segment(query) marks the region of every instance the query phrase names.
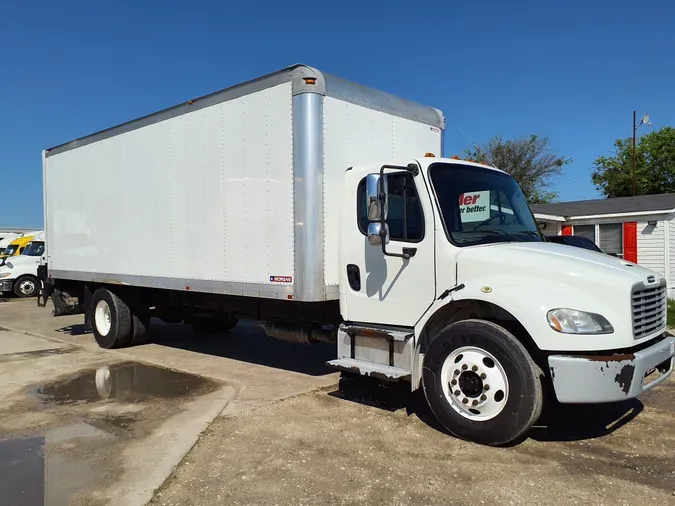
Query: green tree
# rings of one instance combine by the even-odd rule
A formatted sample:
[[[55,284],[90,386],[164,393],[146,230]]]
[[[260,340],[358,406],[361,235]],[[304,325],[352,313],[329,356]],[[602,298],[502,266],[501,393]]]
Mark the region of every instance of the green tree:
[[[474,146],[474,150],[464,149],[465,154],[471,159],[496,167],[510,174],[518,183],[530,204],[547,203],[557,200],[558,194],[550,190],[551,180],[561,174],[563,166],[571,162],[570,158],[560,156],[552,150],[548,136],[543,136],[532,135],[526,138],[506,140],[500,135],[491,138],[484,146]]]
[[[645,195],[675,192],[675,128],[669,127],[664,127],[659,130],[647,134],[638,139],[636,146],[636,195]],[[620,197],[633,195],[632,186],[632,138],[627,139],[617,139],[614,143],[614,151],[612,156],[601,156],[596,159],[593,166],[592,181],[596,188],[607,197]]]

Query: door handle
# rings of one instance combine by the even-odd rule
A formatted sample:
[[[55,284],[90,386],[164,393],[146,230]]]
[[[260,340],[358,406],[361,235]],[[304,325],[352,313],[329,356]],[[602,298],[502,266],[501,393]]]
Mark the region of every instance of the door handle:
[[[361,287],[360,269],[357,265],[353,264],[349,264],[347,267],[347,276],[348,282],[351,288],[355,291],[360,291]]]

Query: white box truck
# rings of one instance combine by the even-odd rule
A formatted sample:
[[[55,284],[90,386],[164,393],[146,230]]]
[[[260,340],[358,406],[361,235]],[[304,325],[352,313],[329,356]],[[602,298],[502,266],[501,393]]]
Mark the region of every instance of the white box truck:
[[[482,444],[501,445],[520,437],[539,417],[546,392],[562,403],[601,403],[633,398],[664,381],[672,373],[675,339],[666,333],[666,281],[661,275],[621,259],[545,241],[518,185],[508,174],[486,165],[442,157],[444,119],[440,111],[298,65],[44,151],[43,156],[47,263],[40,268],[42,297],[51,296],[55,315],[82,312],[100,346],[111,349],[144,341],[150,316],[189,323],[197,333],[231,330],[240,318],[259,320],[270,337],[305,343],[335,341],[337,349],[331,368],[388,380],[409,380],[412,390],[422,387],[433,413],[450,433]],[[176,236],[200,248],[175,248]]]

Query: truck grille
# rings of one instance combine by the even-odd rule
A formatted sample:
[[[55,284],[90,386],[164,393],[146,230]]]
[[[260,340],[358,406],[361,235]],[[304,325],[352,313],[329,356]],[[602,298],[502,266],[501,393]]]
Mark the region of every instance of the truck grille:
[[[666,323],[667,293],[665,285],[657,286],[648,288],[641,285],[633,289],[632,298],[633,330],[634,338],[639,339],[647,336],[665,327]]]

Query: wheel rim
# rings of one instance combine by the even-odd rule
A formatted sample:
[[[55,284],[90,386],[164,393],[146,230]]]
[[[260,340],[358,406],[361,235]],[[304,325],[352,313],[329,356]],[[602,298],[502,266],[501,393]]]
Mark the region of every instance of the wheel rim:
[[[28,280],[23,280],[19,285],[19,291],[24,295],[30,295],[34,292],[35,288],[35,284],[32,281]]]
[[[96,327],[98,331],[101,336],[107,336],[110,331],[111,327],[111,315],[110,308],[107,302],[101,299],[97,304],[95,310],[95,321]]]
[[[443,391],[447,400],[456,412],[468,419],[478,421],[488,421],[501,413],[507,403],[509,392],[508,378],[500,362],[488,352],[480,348],[474,347],[462,347],[452,352],[444,361],[441,371],[441,378]]]

